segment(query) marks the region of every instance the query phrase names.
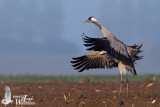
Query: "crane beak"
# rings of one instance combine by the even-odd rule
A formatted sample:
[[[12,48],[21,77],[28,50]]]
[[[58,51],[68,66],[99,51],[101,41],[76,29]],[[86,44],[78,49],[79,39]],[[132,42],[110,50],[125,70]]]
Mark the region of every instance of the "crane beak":
[[[89,20],[87,20],[82,23],[90,22],[89,21]]]

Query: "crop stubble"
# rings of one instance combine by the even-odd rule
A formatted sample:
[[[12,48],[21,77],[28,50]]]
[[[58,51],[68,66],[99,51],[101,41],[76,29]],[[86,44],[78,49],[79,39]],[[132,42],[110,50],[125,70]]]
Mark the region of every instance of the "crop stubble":
[[[12,97],[14,96],[12,95],[28,95],[28,97],[32,97],[35,103],[34,107],[121,107],[155,107],[160,106],[160,82],[155,81],[147,80],[140,82],[130,82],[129,85],[129,96],[127,99],[126,94],[126,84],[124,81],[122,89],[121,97],[119,100],[118,94],[119,90],[120,82],[109,82],[105,81],[95,82],[89,82],[89,80],[83,80],[79,82],[70,82],[64,81],[60,82],[53,80],[52,81],[46,82],[1,82],[0,89],[0,100],[3,99],[4,95],[4,89],[5,85],[8,85],[11,89]],[[7,105],[7,107],[20,107],[15,104],[15,100],[16,99],[12,98],[14,101],[13,103]],[[32,105],[27,105],[29,106],[22,106],[25,107],[29,107]],[[1,104],[2,107],[5,106]]]

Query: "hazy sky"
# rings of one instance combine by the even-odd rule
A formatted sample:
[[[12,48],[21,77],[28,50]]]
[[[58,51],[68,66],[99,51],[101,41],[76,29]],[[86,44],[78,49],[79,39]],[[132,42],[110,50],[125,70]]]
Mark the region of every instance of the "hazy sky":
[[[94,24],[81,23],[90,16],[94,16],[101,24],[107,28],[120,40],[129,45],[133,45],[135,43],[139,44],[143,43],[143,51],[144,59],[137,62],[136,68],[138,74],[147,73],[159,73],[160,69],[160,47],[159,49],[160,41],[160,14],[159,9],[160,1],[156,0],[152,1],[146,0],[130,0],[126,1],[116,0],[103,0],[99,1],[87,0],[81,0],[77,1],[73,0],[33,0],[16,0],[12,1],[8,0],[0,0],[0,74],[37,74],[54,75],[61,74],[59,75],[72,74],[78,75],[81,74],[112,74],[114,73],[119,74],[118,69],[108,70],[92,70],[86,71],[79,73],[72,68],[70,63],[71,57],[75,57],[86,54],[88,53],[83,45],[82,37],[81,36],[83,32],[88,36],[95,37],[103,37],[100,31]]]

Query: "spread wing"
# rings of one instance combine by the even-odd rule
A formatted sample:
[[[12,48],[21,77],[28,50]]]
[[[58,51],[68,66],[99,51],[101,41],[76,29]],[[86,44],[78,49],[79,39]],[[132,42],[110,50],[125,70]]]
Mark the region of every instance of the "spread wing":
[[[125,61],[130,62],[131,60],[130,55],[129,55],[126,47],[123,42],[120,41],[114,37],[115,38],[111,37],[97,38],[92,38],[85,36],[84,35],[83,39],[86,44],[83,44],[87,47],[90,47],[86,50],[92,50],[96,51],[105,50],[111,57],[116,59],[120,61]]]
[[[3,89],[5,90],[4,99],[9,100],[11,100],[11,92],[9,87],[7,86]]]
[[[118,65],[116,61],[108,55],[106,51],[92,51],[94,52],[90,52],[89,54],[79,57],[75,58],[71,58],[74,60],[70,62],[74,64],[71,66],[75,67],[76,71],[78,69],[80,69],[79,72],[81,72],[85,70],[91,69],[102,68],[100,69],[106,68],[110,68],[117,67]]]
[[[118,62],[119,61],[121,61],[125,66],[126,64],[126,68],[134,75],[136,75],[136,71],[134,67],[134,62],[131,57],[132,57],[128,52],[127,47],[124,43],[118,40],[117,38],[113,37],[96,38],[92,38],[85,36],[83,36],[83,39],[85,43],[84,45],[87,47],[90,47],[86,50],[91,50],[98,51],[103,50],[107,52],[107,54],[108,54],[114,59]]]

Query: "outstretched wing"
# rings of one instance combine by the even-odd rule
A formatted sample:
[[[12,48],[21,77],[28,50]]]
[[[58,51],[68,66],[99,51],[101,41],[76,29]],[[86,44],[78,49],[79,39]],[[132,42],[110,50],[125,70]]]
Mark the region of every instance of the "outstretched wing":
[[[115,38],[110,37],[98,38],[92,38],[85,36],[83,36],[83,39],[85,43],[84,45],[87,47],[90,47],[86,50],[91,50],[98,51],[103,50],[107,52],[111,57],[117,59],[119,61],[125,61],[130,62],[131,60],[130,54],[129,56],[126,46],[123,44],[124,43],[120,41],[114,37]]]
[[[118,38],[112,37],[96,38],[91,38],[86,36],[83,34],[84,35],[83,38],[83,39],[85,43],[84,45],[87,47],[90,47],[86,50],[92,50],[96,51],[103,50],[107,52],[111,57],[117,61],[121,61],[125,66],[126,64],[127,69],[134,75],[136,75],[136,71],[134,67],[134,63],[133,62],[135,61],[132,61],[131,56],[128,52],[126,45],[122,42],[117,39]]]
[[[85,70],[91,69],[102,68],[100,69],[107,68],[111,68],[116,67],[118,66],[117,62],[108,55],[106,51],[95,51],[91,52],[88,54],[80,57],[74,58],[71,59],[75,60],[70,62],[74,64],[72,66],[76,68],[74,69],[80,69],[79,72],[81,72]]]
[[[4,99],[5,99],[10,101],[11,99],[11,92],[9,87],[7,86],[4,88],[5,92]]]

